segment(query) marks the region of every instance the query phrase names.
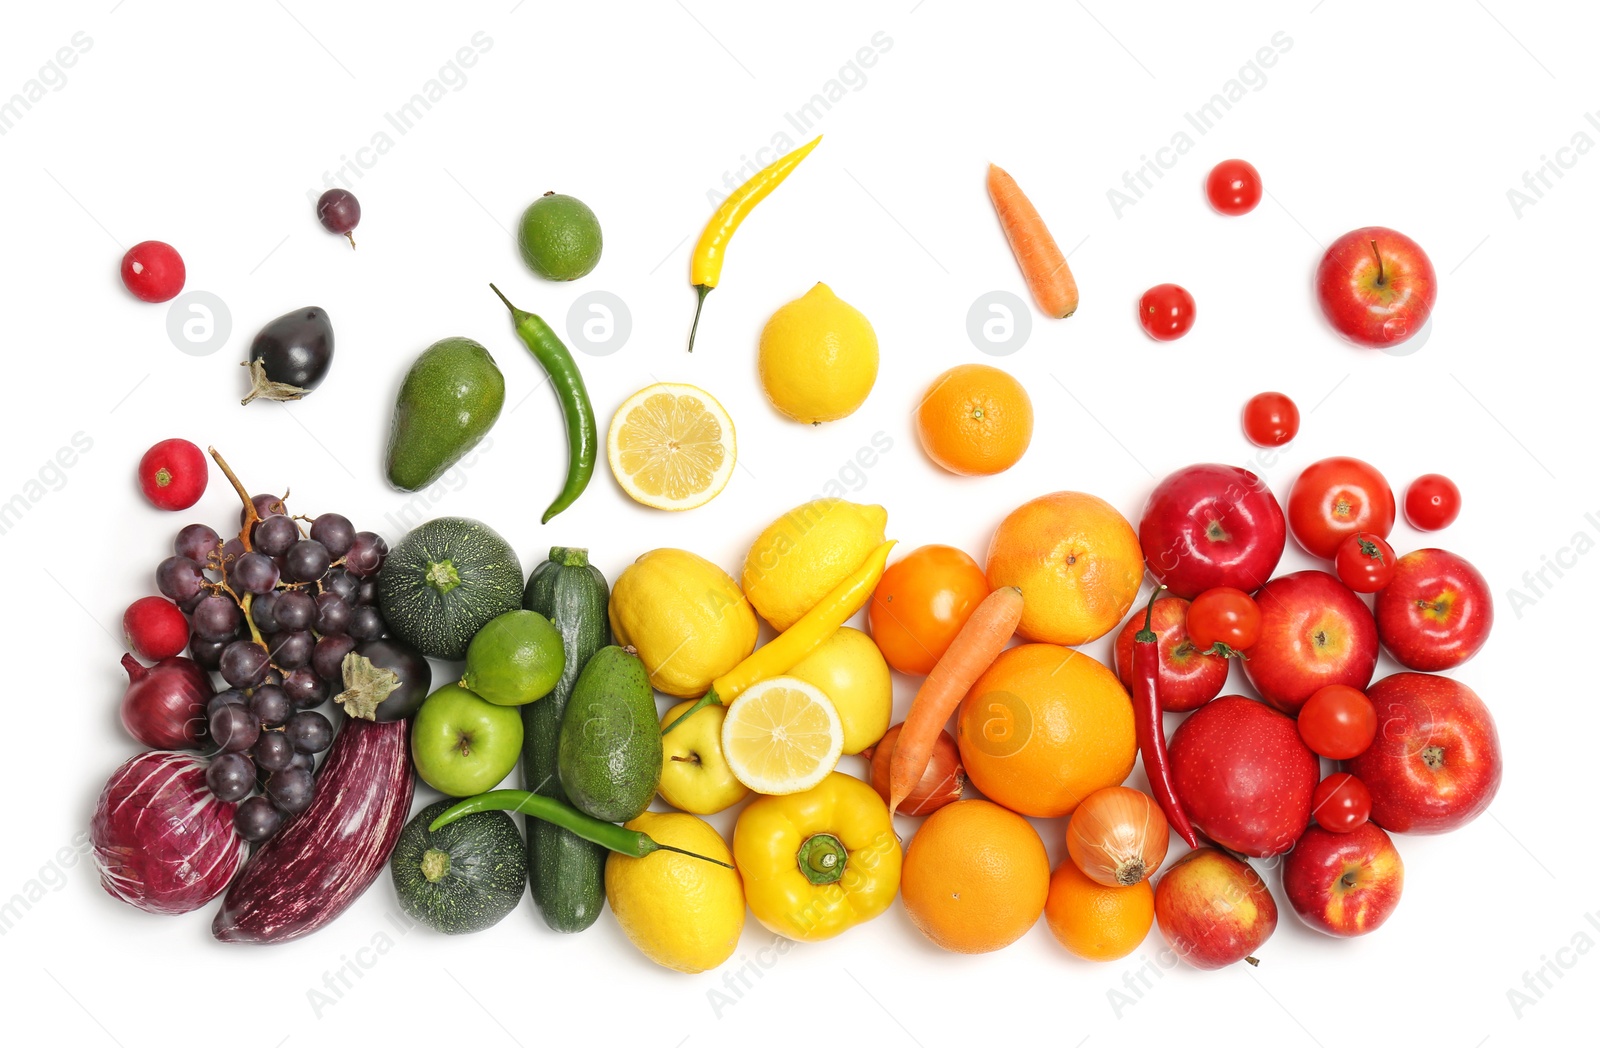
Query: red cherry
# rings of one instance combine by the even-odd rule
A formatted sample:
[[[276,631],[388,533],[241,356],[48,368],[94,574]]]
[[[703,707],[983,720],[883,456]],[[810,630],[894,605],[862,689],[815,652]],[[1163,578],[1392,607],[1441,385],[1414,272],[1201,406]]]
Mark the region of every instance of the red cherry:
[[[130,292],[143,301],[155,303],[168,301],[180,293],[185,284],[186,270],[182,258],[174,248],[163,242],[151,240],[137,244],[126,252],[121,263],[121,279]]]
[[[1223,215],[1236,216],[1248,213],[1258,205],[1263,195],[1262,181],[1258,171],[1249,163],[1241,159],[1229,159],[1219,163],[1209,173],[1206,182],[1206,192],[1212,206]]]

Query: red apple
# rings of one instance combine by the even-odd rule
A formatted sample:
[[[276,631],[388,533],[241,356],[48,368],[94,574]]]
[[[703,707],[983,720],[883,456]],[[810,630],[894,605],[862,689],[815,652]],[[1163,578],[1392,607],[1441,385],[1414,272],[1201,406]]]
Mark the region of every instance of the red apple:
[[[1501,782],[1502,760],[1496,727],[1488,708],[1469,687],[1453,679],[1424,673],[1402,672],[1383,678],[1366,690],[1380,721],[1377,738],[1366,751],[1345,763],[1346,769],[1366,783],[1372,798],[1371,821],[1391,831],[1427,834],[1445,833],[1471,821],[1491,804]]]
[[[1343,684],[1363,691],[1372,677],[1378,654],[1378,635],[1373,616],[1364,602],[1335,576],[1318,570],[1305,570],[1274,578],[1254,595],[1262,615],[1261,637],[1249,651],[1243,667],[1249,681],[1263,698],[1284,712],[1295,716],[1310,696],[1326,685]]]
[[[1474,655],[1483,646],[1493,623],[1493,604],[1488,582],[1482,574],[1461,556],[1439,549],[1429,548],[1412,551],[1398,558],[1391,582],[1376,596],[1375,613],[1379,636],[1385,648],[1402,665],[1412,670],[1437,671],[1456,667]]]
[[[1316,290],[1323,313],[1337,332],[1352,343],[1369,348],[1393,348],[1414,335],[1426,324],[1436,299],[1437,283],[1433,266],[1423,249],[1409,237],[1386,227],[1373,226],[1356,229],[1337,238],[1326,250],[1316,273]]]
[[[1252,592],[1269,579],[1284,549],[1286,531],[1284,514],[1272,491],[1252,472],[1238,467],[1216,464],[1201,464],[1180,469],[1161,481],[1150,495],[1140,520],[1139,539],[1150,571],[1176,596],[1191,599],[1207,589],[1225,585]]]
[[[1388,918],[1399,901],[1404,881],[1404,864],[1387,832],[1368,822],[1347,833],[1333,833],[1314,825],[1307,829],[1285,860],[1283,875],[1285,895],[1298,916],[1310,927],[1333,936],[1350,937],[1373,931]]]
[[[1216,697],[1222,690],[1228,674],[1228,661],[1226,657],[1203,652],[1194,645],[1187,634],[1186,619],[1189,601],[1174,597],[1157,598],[1152,610],[1151,625],[1157,636],[1158,658],[1158,693],[1162,709],[1168,712],[1181,712],[1195,709]],[[1116,671],[1124,686],[1132,690],[1132,659],[1135,634],[1143,627],[1145,612],[1141,603],[1118,634],[1113,649],[1113,659]]]
[[[1246,959],[1272,935],[1277,923],[1277,907],[1263,880],[1249,864],[1211,847],[1190,851],[1172,865],[1156,883],[1154,893],[1155,916],[1162,934],[1175,953],[1196,969],[1213,970]]]
[[[1319,780],[1320,761],[1304,742],[1293,719],[1241,695],[1229,695],[1206,704],[1189,716],[1174,732],[1169,747],[1169,758],[1177,796],[1195,827],[1220,846],[1259,858],[1289,851],[1310,820],[1312,794]]]

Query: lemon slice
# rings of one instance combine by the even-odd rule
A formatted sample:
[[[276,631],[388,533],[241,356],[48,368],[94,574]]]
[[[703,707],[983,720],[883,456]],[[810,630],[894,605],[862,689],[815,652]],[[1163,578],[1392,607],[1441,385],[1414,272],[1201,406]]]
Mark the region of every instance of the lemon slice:
[[[660,382],[636,392],[616,411],[609,429],[607,450],[610,467],[620,486],[637,502],[659,509],[678,511],[695,508],[713,499],[726,486],[736,462],[736,443],[733,422],[717,400],[697,386]]]
[[[728,707],[722,730],[723,755],[736,778],[754,792],[770,795],[791,794],[807,790],[821,782],[835,768],[841,756],[844,738],[842,724],[834,705],[819,688],[795,677],[776,677],[747,689]]]

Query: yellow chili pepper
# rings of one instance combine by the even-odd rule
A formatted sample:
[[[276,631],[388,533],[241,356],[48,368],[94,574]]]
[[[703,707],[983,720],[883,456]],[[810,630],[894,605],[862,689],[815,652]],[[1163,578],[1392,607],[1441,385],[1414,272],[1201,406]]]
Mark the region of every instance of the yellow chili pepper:
[[[727,704],[752,685],[785,674],[833,635],[843,623],[867,603],[883,574],[889,553],[896,541],[890,540],[881,545],[853,572],[838,584],[815,606],[771,642],[757,649],[726,673],[715,679],[707,693],[662,731],[663,736],[701,709],[714,703]]]
[[[697,307],[689,341],[689,351],[692,352],[701,312],[706,295],[718,283],[728,243],[750,211],[787,178],[794,169],[815,147],[821,139],[820,135],[811,141],[787,153],[755,174],[723,201],[706,225],[694,250],[691,266],[691,282],[698,294]]]
[[[885,912],[898,892],[903,855],[886,806],[871,785],[836,771],[812,789],[792,795],[758,797],[740,813],[734,830],[733,851],[750,909],[763,926],[777,934],[802,942],[827,939]]]

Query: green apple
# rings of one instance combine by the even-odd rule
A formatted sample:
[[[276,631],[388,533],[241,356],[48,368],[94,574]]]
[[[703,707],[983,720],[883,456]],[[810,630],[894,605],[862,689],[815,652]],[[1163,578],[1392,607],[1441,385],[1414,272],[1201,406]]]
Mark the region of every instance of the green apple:
[[[471,796],[493,788],[515,767],[522,748],[523,728],[519,709],[493,704],[454,682],[434,691],[423,703],[413,722],[411,748],[418,775],[429,785],[445,794],[458,797]]]
[[[663,800],[679,810],[698,815],[720,812],[743,799],[750,792],[734,775],[722,753],[721,736],[727,708],[714,704],[702,709],[671,732],[663,736],[663,766],[658,791]],[[660,721],[663,729],[691,708],[697,700],[688,700],[669,710]]]

